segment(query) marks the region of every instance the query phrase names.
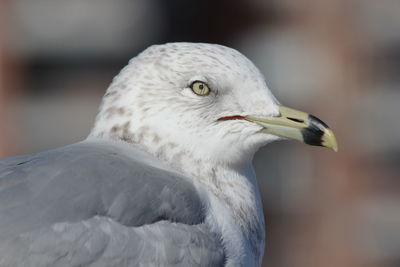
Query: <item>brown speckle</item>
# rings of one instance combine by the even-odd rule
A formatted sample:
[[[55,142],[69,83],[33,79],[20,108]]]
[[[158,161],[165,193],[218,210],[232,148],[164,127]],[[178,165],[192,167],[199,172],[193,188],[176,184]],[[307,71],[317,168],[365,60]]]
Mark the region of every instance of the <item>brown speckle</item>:
[[[167,144],[168,148],[173,149],[177,147],[178,145],[176,143],[170,142],[168,143]]]
[[[159,147],[156,152],[156,156],[160,157],[164,157],[165,155],[166,148],[164,144],[163,146]]]
[[[153,138],[153,142],[156,143],[156,144],[160,142],[160,140],[161,140],[159,135],[155,133],[154,132]]]
[[[134,136],[128,133],[123,133],[121,137],[121,141],[122,140],[129,143],[135,143],[134,138]]]
[[[121,107],[119,108],[117,108],[117,112],[119,115],[123,115],[126,111],[125,108]]]
[[[180,169],[181,169],[182,165],[182,159],[183,157],[186,153],[184,151],[180,151],[180,152],[174,154],[174,155],[171,160],[175,168]]]
[[[128,121],[123,125],[123,129],[124,131],[128,131],[130,126],[130,121]]]
[[[114,134],[118,132],[118,130],[119,132],[121,128],[118,126],[114,126],[112,127],[110,132],[112,133],[110,134]]]

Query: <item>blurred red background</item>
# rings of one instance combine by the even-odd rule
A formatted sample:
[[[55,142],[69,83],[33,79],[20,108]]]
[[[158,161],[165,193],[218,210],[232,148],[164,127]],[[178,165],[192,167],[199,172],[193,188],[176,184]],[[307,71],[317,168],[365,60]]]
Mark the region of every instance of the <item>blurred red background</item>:
[[[282,103],[314,114],[326,121],[335,132],[340,146],[338,153],[293,142],[280,142],[269,145],[258,152],[254,160],[260,187],[262,191],[267,225],[267,243],[263,266],[284,267],[336,266],[347,267],[400,267],[400,122],[398,118],[400,98],[400,0],[297,0],[246,1],[122,0],[0,0],[0,157],[44,150],[82,140],[86,137],[93,122],[100,99],[111,80],[130,58],[151,44],[173,41],[197,41],[223,44],[238,49],[252,60],[265,75],[269,87]]]

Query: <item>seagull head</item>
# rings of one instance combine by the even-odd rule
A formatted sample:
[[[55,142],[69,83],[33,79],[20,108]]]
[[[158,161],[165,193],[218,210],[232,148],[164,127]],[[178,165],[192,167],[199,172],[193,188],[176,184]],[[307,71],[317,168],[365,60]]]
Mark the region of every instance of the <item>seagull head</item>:
[[[198,43],[171,43],[167,44],[151,46],[136,57],[114,78],[103,99],[91,136],[117,139],[136,144],[159,157],[178,162],[183,157],[192,157],[196,160],[203,159],[219,163],[234,164],[250,160],[254,154],[261,146],[279,139],[294,139],[310,145],[323,146],[337,150],[337,144],[334,135],[328,126],[315,116],[283,106],[276,99],[267,87],[264,77],[251,61],[236,50],[221,45]]]

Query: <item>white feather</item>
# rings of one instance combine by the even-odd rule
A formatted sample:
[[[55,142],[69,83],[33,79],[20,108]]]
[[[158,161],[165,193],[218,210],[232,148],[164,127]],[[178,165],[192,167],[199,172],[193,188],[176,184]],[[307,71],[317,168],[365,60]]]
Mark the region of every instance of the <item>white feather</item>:
[[[271,116],[278,113],[277,102],[268,89],[261,73],[248,59],[235,50],[223,46],[210,44],[172,43],[167,45],[152,46],[133,59],[112,82],[105,95],[90,137],[119,139],[139,145],[142,149],[165,161],[173,168],[185,174],[195,183],[202,194],[207,214],[206,224],[221,236],[227,256],[227,266],[260,266],[262,259],[265,238],[262,206],[257,184],[251,164],[252,157],[258,148],[278,138],[273,136],[259,133],[260,127],[247,121],[238,120],[218,121],[222,116],[241,115]],[[190,84],[198,80],[206,82],[212,91],[208,96],[198,96],[191,91]]]

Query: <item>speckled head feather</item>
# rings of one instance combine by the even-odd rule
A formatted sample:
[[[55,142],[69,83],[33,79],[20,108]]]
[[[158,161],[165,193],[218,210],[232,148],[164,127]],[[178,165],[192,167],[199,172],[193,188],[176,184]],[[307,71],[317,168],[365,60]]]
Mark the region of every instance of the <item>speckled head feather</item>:
[[[263,77],[259,71],[249,60],[236,50],[221,45],[196,43],[172,43],[152,46],[134,58],[129,63],[113,81],[103,99],[91,136],[119,139],[132,143],[138,144],[148,151],[162,158],[175,158],[174,164],[178,165],[181,157],[177,151],[198,155],[199,159],[208,159],[219,162],[234,163],[239,160],[249,159],[257,148],[277,137],[257,134],[260,127],[243,121],[235,121],[217,122],[218,118],[229,115],[254,115],[269,116],[278,113],[276,102],[266,85]],[[190,88],[192,81],[202,81],[209,85],[211,92],[208,96],[198,96]]]

